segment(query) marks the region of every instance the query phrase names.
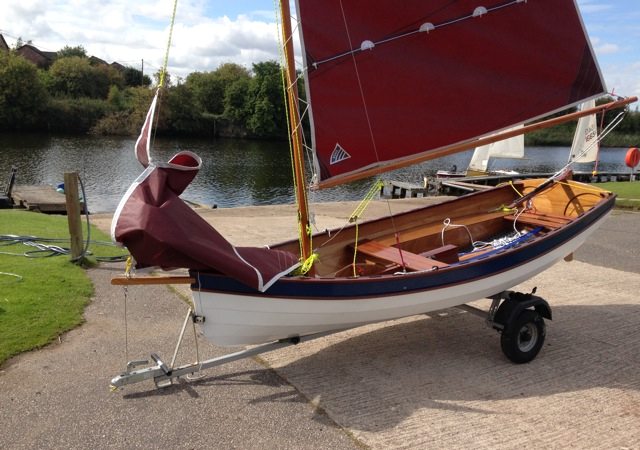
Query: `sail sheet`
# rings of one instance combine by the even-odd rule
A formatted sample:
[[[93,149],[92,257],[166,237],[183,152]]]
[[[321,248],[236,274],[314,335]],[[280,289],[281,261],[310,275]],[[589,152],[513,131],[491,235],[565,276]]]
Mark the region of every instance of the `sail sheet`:
[[[507,158],[520,159],[524,158],[524,137],[523,134],[482,146],[476,148],[469,163],[468,169],[474,171],[483,172],[487,172],[490,158]],[[514,128],[522,128],[522,125]]]
[[[404,0],[400,2],[389,0],[297,0],[296,5],[304,57],[307,95],[311,105],[310,113],[315,169],[320,181],[355,176],[364,169],[383,167],[411,155],[430,154],[458,143],[466,142],[557,111],[603,94],[605,87],[574,0],[488,0],[480,3],[476,0]]]
[[[594,162],[597,160],[599,149],[598,141],[597,122],[595,113],[579,119],[573,139],[569,161],[582,163],[589,162]],[[586,110],[595,107],[595,100],[590,100],[582,105],[582,110]]]

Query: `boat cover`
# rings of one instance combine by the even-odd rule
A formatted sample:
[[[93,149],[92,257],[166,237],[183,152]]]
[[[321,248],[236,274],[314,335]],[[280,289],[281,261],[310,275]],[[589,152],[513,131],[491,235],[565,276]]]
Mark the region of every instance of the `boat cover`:
[[[118,206],[112,223],[111,232],[114,241],[126,247],[135,259],[137,268],[158,266],[164,269],[184,268],[221,273],[260,291],[265,291],[277,280],[300,265],[297,256],[289,252],[255,247],[235,247],[179,197],[196,175],[201,165],[201,159],[192,152],[182,151],[165,163],[154,163],[147,161],[139,161],[147,168],[130,187]]]

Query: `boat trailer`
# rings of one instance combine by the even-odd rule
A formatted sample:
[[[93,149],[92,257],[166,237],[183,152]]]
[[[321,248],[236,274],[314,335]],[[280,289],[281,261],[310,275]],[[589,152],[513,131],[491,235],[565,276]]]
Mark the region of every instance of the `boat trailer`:
[[[526,363],[534,359],[544,344],[546,326],[543,319],[552,319],[551,310],[547,301],[535,295],[536,288],[530,293],[523,293],[512,291],[505,291],[490,297],[492,303],[488,311],[464,304],[454,307],[464,311],[484,318],[486,325],[501,333],[501,347],[504,354],[514,363]],[[122,386],[152,379],[158,389],[173,385],[173,380],[183,376],[193,375],[203,370],[293,345],[324,337],[347,329],[339,329],[302,336],[294,336],[255,346],[233,353],[202,361],[198,360],[194,363],[175,366],[176,358],[188,325],[191,322],[195,335],[195,324],[203,322],[204,318],[196,315],[193,310],[189,308],[179,335],[171,362],[167,364],[157,353],[151,353],[150,357],[156,364],[139,370],[135,367],[150,364],[150,360],[136,360],[127,362],[125,371],[111,380],[111,389],[115,391]]]

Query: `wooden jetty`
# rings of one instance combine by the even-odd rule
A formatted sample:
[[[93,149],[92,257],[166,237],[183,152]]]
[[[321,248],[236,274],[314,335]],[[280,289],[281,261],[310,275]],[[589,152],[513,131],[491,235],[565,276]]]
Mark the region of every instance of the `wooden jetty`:
[[[395,199],[400,198],[412,198],[423,197],[428,196],[429,186],[426,186],[417,184],[398,181],[388,181],[382,186],[380,194],[382,198],[391,198]]]
[[[445,178],[428,179],[426,185],[395,181],[387,181],[381,191],[381,198],[403,198],[420,197],[428,195],[463,195],[471,192],[488,189],[501,183],[530,178],[551,178],[552,173],[524,173],[522,174],[500,174],[484,176]],[[588,172],[573,172],[572,180],[588,183],[592,183],[612,181],[630,181],[635,179],[633,175],[628,172],[603,172],[595,174]]]
[[[12,200],[15,207],[21,207],[28,210],[51,214],[66,214],[67,212],[65,195],[56,191],[51,185],[16,185],[13,189],[11,195]],[[81,210],[84,210],[84,203],[81,201]]]

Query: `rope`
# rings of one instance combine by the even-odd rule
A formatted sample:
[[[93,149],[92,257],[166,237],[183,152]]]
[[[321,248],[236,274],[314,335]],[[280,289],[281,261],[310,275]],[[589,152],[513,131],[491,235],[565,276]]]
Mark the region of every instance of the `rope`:
[[[508,183],[517,194],[521,197],[525,196],[524,195],[516,189],[515,185],[514,185],[513,181],[509,181]]]
[[[303,275],[307,274],[312,267],[315,262],[319,259],[319,254],[314,252],[308,257],[294,273],[296,274],[294,275]]]
[[[31,258],[47,257],[63,255],[67,255],[71,252],[69,248],[51,244],[58,243],[67,243],[71,240],[64,238],[51,238],[32,236],[6,235],[0,235],[0,246],[10,246],[20,244],[35,248],[35,250],[29,250],[22,253],[6,252],[0,252],[2,254],[12,256],[21,256]],[[112,257],[96,257],[96,261],[109,262],[125,261],[126,255],[121,255]],[[114,246],[114,243],[103,241],[92,241],[87,239],[87,249],[89,244],[110,246]],[[92,255],[92,252],[85,250],[82,256]]]
[[[19,282],[23,280],[23,277],[20,275],[13,273],[4,272],[0,272],[0,275],[4,276],[8,276],[18,278],[14,281]]]
[[[174,25],[176,15],[177,7],[178,0],[174,0],[172,15],[170,25],[169,34],[162,69],[160,74],[160,78],[158,87],[159,89],[164,86],[165,76],[167,69],[168,64],[169,52],[171,44]]]
[[[372,199],[379,193],[380,189],[384,186],[384,182],[381,180],[376,180],[363,199],[355,209],[352,213],[349,218],[349,222],[355,222],[360,216],[368,206]]]
[[[602,189],[587,187],[589,186],[579,186],[579,188],[584,190],[589,191],[596,193],[601,193],[602,191]],[[568,182],[560,181],[555,182],[558,184],[565,185],[570,187],[574,186],[572,183]],[[606,191],[609,192],[611,191]]]

